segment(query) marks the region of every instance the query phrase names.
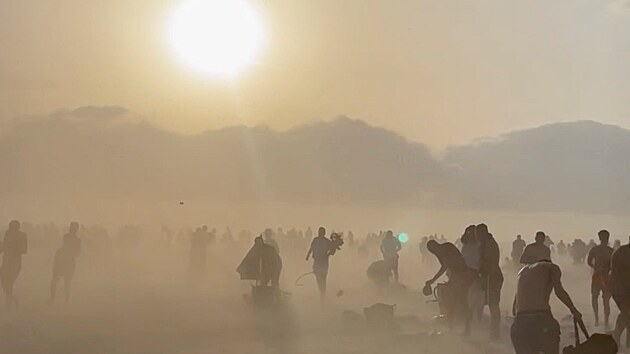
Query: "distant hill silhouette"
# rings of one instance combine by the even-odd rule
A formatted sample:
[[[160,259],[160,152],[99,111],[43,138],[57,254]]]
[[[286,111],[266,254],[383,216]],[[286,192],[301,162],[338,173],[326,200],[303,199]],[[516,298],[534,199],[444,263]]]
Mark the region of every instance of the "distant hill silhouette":
[[[536,128],[512,132],[491,140],[482,141],[449,149],[444,160],[456,180],[455,186],[459,186],[457,193],[461,198],[462,205],[467,208],[520,209],[535,211],[578,211],[608,213],[630,212],[630,132],[617,126],[607,125],[592,121],[573,122],[550,124]]]
[[[626,155],[630,148],[630,132],[621,128],[588,121],[555,124],[509,133],[497,138],[449,148],[441,160],[434,158],[426,147],[385,129],[373,127],[361,121],[341,117],[333,121],[301,126],[285,132],[278,132],[262,127],[232,127],[191,136],[170,133],[143,122],[129,120],[125,108],[115,107],[85,107],[17,121],[0,136],[0,193],[5,201],[26,196],[52,201],[91,198],[136,198],[148,201],[191,199],[198,197],[237,201],[275,201],[361,205],[414,205],[472,209],[620,213],[630,210],[630,164]]]
[[[56,113],[48,117],[37,117],[18,122],[1,137],[0,144],[0,159],[7,168],[0,171],[1,193],[6,196],[25,193],[54,198],[135,196],[139,198],[160,199],[207,197],[223,200],[260,200],[349,203],[415,203],[423,198],[423,190],[438,182],[441,165],[432,158],[425,147],[386,130],[372,127],[363,122],[343,117],[331,122],[302,126],[286,132],[275,132],[263,127],[233,127],[192,136],[186,136],[169,133],[147,124],[126,121],[124,109],[90,107]]]

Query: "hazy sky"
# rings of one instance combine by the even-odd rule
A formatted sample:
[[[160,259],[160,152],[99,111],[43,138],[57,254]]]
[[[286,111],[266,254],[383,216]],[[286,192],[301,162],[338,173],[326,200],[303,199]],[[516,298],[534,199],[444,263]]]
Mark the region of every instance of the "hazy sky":
[[[254,2],[267,26],[268,42],[255,63],[232,82],[210,79],[182,65],[170,51],[166,41],[167,21],[178,0],[0,0],[0,119],[80,106],[114,104],[123,106],[165,128],[188,133],[235,124],[266,124],[282,130],[304,122],[331,118],[343,114],[395,130],[414,140],[437,147],[552,121],[592,119],[630,127],[630,1],[589,0],[479,1],[363,0],[259,0]]]

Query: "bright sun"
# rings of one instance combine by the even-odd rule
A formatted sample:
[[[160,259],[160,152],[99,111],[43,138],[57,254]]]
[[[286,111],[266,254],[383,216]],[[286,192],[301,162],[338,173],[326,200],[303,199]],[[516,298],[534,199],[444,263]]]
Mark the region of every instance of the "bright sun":
[[[260,18],[252,6],[244,0],[183,0],[182,4],[177,8],[171,20],[170,27],[170,43],[179,57],[189,66],[206,74],[215,76],[232,77],[251,62],[264,41],[264,31]]]

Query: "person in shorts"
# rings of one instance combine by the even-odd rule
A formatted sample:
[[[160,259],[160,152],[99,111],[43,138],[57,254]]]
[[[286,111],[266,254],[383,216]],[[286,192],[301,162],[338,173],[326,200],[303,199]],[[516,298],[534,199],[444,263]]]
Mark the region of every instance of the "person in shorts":
[[[611,260],[614,250],[609,245],[610,233],[606,230],[601,230],[598,234],[600,244],[592,248],[589,252],[587,258],[587,263],[592,269],[591,289],[592,303],[595,319],[595,326],[599,326],[599,312],[598,299],[600,294],[602,295],[604,314],[605,327],[608,328],[609,324],[610,308],[610,303],[611,295],[609,287],[610,269]]]
[[[568,307],[575,319],[581,319],[581,314],[574,305],[569,295],[564,288],[561,281],[561,269],[549,260],[542,260],[524,266],[518,274],[516,293],[512,311],[515,318],[511,328],[511,338],[516,354],[559,354],[560,328],[558,322],[554,319],[549,302],[552,289],[560,301]]]

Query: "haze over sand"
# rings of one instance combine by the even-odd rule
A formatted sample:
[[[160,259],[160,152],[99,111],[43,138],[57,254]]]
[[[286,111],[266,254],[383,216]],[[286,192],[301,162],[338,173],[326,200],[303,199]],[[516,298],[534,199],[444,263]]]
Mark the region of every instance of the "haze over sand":
[[[313,277],[306,277],[297,286],[294,281],[299,275],[310,271],[310,263],[304,261],[304,249],[280,242],[284,265],[281,286],[286,293],[281,304],[272,310],[256,308],[243,297],[249,293],[250,282],[239,280],[235,268],[250,244],[245,243],[226,244],[220,241],[209,247],[208,271],[202,277],[193,277],[188,267],[188,236],[178,237],[168,246],[159,239],[157,229],[145,228],[142,242],[136,246],[125,245],[117,238],[116,229],[112,229],[112,249],[87,242],[92,238],[84,235],[84,250],[79,258],[71,304],[49,305],[48,288],[52,258],[58,241],[36,232],[31,234],[31,247],[24,259],[23,270],[16,286],[19,308],[8,311],[3,306],[0,312],[0,344],[6,353],[330,353],[416,353],[420,350],[426,353],[510,353],[508,337],[509,316],[504,319],[503,340],[490,344],[486,342],[488,318],[483,324],[474,326],[473,338],[465,339],[455,334],[434,334],[445,330],[443,325],[433,322],[432,317],[438,312],[436,303],[427,303],[419,291],[420,285],[438,268],[434,260],[422,265],[415,240],[405,245],[401,253],[401,282],[409,288],[377,290],[364,274],[369,263],[380,257],[376,248],[366,257],[358,257],[356,246],[345,245],[331,260],[328,301],[321,305]],[[398,331],[370,330],[360,318],[363,308],[377,302],[396,304]],[[589,292],[583,279],[589,275],[586,265],[573,266],[561,259],[565,283],[582,311],[588,314]],[[507,316],[513,294],[515,273],[504,267],[506,278],[501,312]],[[563,343],[571,343],[571,322],[561,321],[563,328]],[[568,313],[555,299],[552,303],[560,320]],[[341,315],[345,311],[352,311],[360,317]],[[342,289],[342,296],[334,296]]]
[[[458,235],[462,226],[481,219],[493,223],[496,236],[510,238],[516,233],[532,234],[539,228],[561,238],[591,237],[598,228],[606,227],[623,234],[628,224],[623,217],[630,204],[630,167],[626,162],[626,153],[630,148],[630,132],[619,127],[588,121],[559,123],[518,131],[436,151],[393,132],[345,117],[328,122],[315,123],[280,132],[263,127],[236,126],[194,135],[179,135],[159,129],[117,106],[102,107],[88,106],[14,121],[0,135],[0,192],[3,196],[0,206],[0,215],[5,219],[66,221],[70,218],[98,223],[138,223],[152,225],[156,222],[186,226],[205,223],[263,228],[267,225],[302,226],[320,222],[366,231],[381,228],[385,225],[412,233],[428,233],[438,229],[448,234]]]
[[[487,317],[466,340],[432,320],[438,308],[419,292],[438,264],[421,261],[418,245],[422,237],[437,233],[454,242],[468,225],[486,223],[500,245],[502,259],[510,254],[510,243],[518,233],[529,243],[540,229],[556,240],[596,239],[597,230],[609,229],[613,240],[626,241],[630,230],[630,124],[630,0],[534,0],[530,1],[366,0],[213,0],[212,8],[202,0],[135,0],[113,1],[43,0],[0,0],[0,238],[11,220],[20,220],[29,244],[14,291],[20,303],[12,309],[0,305],[0,354],[188,354],[192,353],[313,354],[432,354],[503,354],[512,352],[508,332],[516,274],[506,266],[501,308],[504,319],[501,340],[488,343]],[[356,243],[347,245],[332,258],[328,299],[321,305],[313,277],[307,275],[299,286],[294,279],[312,269],[305,259],[308,237],[281,238],[283,302],[273,309],[254,308],[248,297],[252,286],[234,271],[256,237],[267,228],[303,231],[320,227],[355,235]],[[388,230],[409,235],[400,257],[401,287],[377,290],[366,277],[366,267],[379,258],[378,240],[359,250],[368,233]],[[77,220],[82,244],[69,305],[64,305],[61,283],[56,305],[48,303],[54,261],[67,227]],[[590,269],[556,258],[563,269],[565,284],[590,325]],[[398,332],[367,329],[361,310],[377,302],[396,304]],[[208,246],[207,272],[191,272],[191,234],[202,225],[217,229],[217,241]],[[552,307],[563,328],[562,343],[571,343],[571,323],[563,320],[566,309],[553,300]],[[221,236],[230,229],[236,240]]]

